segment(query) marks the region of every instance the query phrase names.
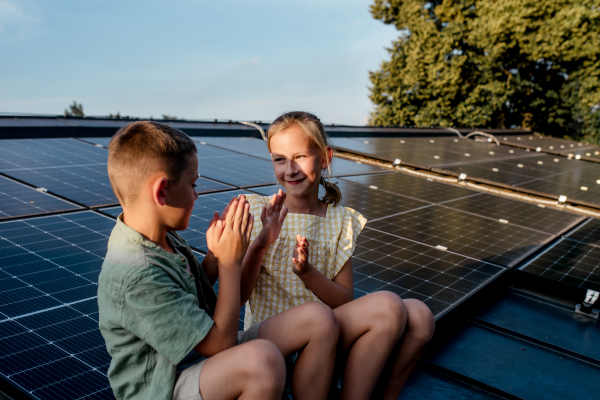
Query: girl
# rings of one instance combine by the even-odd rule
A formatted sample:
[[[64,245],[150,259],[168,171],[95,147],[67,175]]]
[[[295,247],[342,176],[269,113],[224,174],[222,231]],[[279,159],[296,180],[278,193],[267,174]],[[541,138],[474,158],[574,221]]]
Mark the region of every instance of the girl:
[[[272,157],[276,178],[285,190],[269,198],[256,195],[247,196],[252,214],[261,213],[261,222],[256,221],[252,235],[253,241],[244,260],[242,276],[242,299],[250,298],[246,313],[246,327],[289,309],[310,301],[321,301],[333,309],[340,328],[339,348],[347,355],[341,399],[367,399],[372,395],[396,400],[425,346],[432,337],[434,326],[433,314],[425,304],[413,299],[403,300],[394,293],[381,291],[353,300],[353,277],[351,256],[358,236],[367,220],[352,209],[338,206],[342,196],[337,186],[324,179],[323,172],[328,171],[333,155],[322,124],[316,116],[305,112],[289,112],[277,118],[268,130],[267,145]],[[270,328],[268,319],[260,326],[259,337]],[[281,209],[281,218],[269,218],[274,208]],[[319,184],[325,188],[325,196],[319,200]]]

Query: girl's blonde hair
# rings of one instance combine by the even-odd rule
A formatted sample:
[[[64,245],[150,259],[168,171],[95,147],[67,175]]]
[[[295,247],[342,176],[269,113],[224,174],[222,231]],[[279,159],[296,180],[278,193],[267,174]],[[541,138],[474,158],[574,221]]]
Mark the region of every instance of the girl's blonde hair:
[[[268,130],[267,137],[267,145],[270,152],[270,141],[271,137],[292,126],[297,125],[304,131],[307,136],[319,149],[327,161],[327,167],[328,179],[331,175],[330,163],[328,157],[327,147],[329,146],[324,128],[319,118],[312,114],[307,112],[294,111],[286,113],[277,118],[271,125]],[[342,196],[341,191],[335,183],[329,182],[321,173],[320,183],[324,188],[326,192],[321,201],[332,204],[336,206],[341,202]]]

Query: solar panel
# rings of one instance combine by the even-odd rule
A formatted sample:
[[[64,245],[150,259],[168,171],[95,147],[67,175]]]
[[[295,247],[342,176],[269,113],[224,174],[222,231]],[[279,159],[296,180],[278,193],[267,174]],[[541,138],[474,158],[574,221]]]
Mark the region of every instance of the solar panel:
[[[567,238],[563,238],[558,243],[524,266],[521,270],[551,279],[586,289],[600,291],[600,247]]]
[[[193,140],[199,142],[207,143],[211,145],[249,155],[271,161],[271,157],[266,144],[264,140],[251,137],[192,137]]]
[[[388,217],[391,215],[429,206],[431,204],[417,200],[393,194],[380,190],[368,188],[362,185],[347,181],[341,180],[337,183],[342,193],[342,200],[341,205],[352,208],[359,212],[369,220]]]
[[[50,195],[42,193],[22,184],[0,176],[0,220],[2,219],[53,212],[79,209],[82,207],[70,203]]]
[[[37,399],[81,398],[95,393],[98,398],[112,398],[106,375],[106,370],[110,361],[98,328],[97,305],[97,279],[106,250],[108,238],[115,221],[89,211],[0,223],[0,358],[0,372],[5,379]]]
[[[332,142],[338,149],[355,152],[392,162],[398,159],[404,164],[425,168],[466,164],[492,159],[501,160],[531,155],[523,150],[516,150],[490,143],[482,143],[472,140],[447,137],[431,137],[429,138],[357,138],[353,139],[343,138],[333,138]]]
[[[587,145],[583,143],[563,139],[554,137],[531,135],[510,135],[504,136],[500,135],[496,138],[504,143],[511,144],[518,146],[535,150],[539,147],[542,150],[560,152],[567,152],[582,149],[593,148],[593,145]]]
[[[417,209],[393,216],[368,222],[368,226],[435,246],[442,246],[452,251],[467,255],[478,259],[492,262],[509,267],[513,266],[526,256],[532,253],[551,240],[554,236],[501,221],[489,219],[436,205],[431,205],[428,207]]]
[[[23,169],[8,171],[10,176],[38,187],[44,188],[56,194],[82,204],[89,206],[100,206],[118,203],[110,184],[105,163],[104,165],[88,166],[81,166],[51,167],[35,169]]]
[[[272,163],[264,160],[244,155],[237,155],[233,157],[216,157],[208,159],[204,163],[200,153],[199,156],[199,175],[206,177],[228,184],[240,187],[269,184],[277,182],[274,173]]]
[[[461,211],[479,215],[490,218],[507,221],[509,223],[548,233],[555,235],[559,235],[584,220],[583,216],[560,210],[525,202],[482,193],[476,196],[468,197],[451,201],[444,203],[444,207],[450,207]]]
[[[443,251],[427,245],[373,230],[366,227],[359,236],[353,258],[355,298],[380,290],[391,291],[405,298],[415,298],[425,302],[437,318],[459,303],[503,272],[504,268],[447,251]]]
[[[96,145],[100,145],[107,148],[111,139],[111,137],[96,137],[94,138],[82,138],[79,140],[86,142]]]
[[[574,240],[589,244],[600,246],[600,219],[594,219],[596,218],[588,220],[584,225],[568,235],[568,238]]]
[[[343,179],[369,186],[376,186],[378,189],[434,203],[441,203],[460,198],[479,195],[479,193],[469,189],[439,182],[398,172],[394,173],[370,175],[356,176]]]
[[[105,149],[100,149],[85,143],[72,139],[46,139],[42,140],[30,139],[22,140],[2,140],[2,151],[0,155],[0,171],[5,172],[17,169],[30,168],[28,169],[78,165],[99,165],[106,164],[108,154]]]
[[[242,190],[233,190],[235,191],[220,192],[211,194],[207,194],[199,196],[195,203],[190,219],[188,228],[184,231],[178,232],[188,243],[193,248],[206,252],[208,251],[205,233],[208,228],[208,224],[215,211],[221,212],[231,199],[241,194],[249,194],[250,192]],[[118,207],[104,208],[99,210],[115,217],[116,217],[123,211],[119,205]]]
[[[363,174],[367,174],[389,172],[389,170],[384,168],[373,165],[363,163],[355,161],[344,159],[337,157],[333,157],[331,164],[331,176],[346,176]]]

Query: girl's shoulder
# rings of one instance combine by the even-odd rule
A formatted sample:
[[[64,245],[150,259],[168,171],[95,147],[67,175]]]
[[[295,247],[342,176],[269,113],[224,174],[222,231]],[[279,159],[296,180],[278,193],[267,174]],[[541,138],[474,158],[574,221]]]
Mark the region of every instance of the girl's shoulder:
[[[367,222],[367,220],[362,214],[351,208],[347,207],[330,205],[329,208],[330,213],[327,214],[331,218],[327,218],[332,222],[341,222],[340,227],[344,230],[349,230],[353,231],[357,230],[359,232],[362,230]]]

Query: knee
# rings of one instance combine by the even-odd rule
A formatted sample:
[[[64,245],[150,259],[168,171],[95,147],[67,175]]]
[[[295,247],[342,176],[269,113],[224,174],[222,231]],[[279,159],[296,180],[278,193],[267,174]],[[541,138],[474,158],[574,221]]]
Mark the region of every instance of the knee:
[[[331,338],[331,340],[337,342],[339,335],[339,325],[334,312],[329,306],[319,302],[305,303],[306,312],[305,316],[308,322],[307,326],[310,326],[313,331],[321,338]]]
[[[269,341],[261,339],[256,339],[246,344],[246,354],[243,355],[248,361],[248,373],[249,377],[256,382],[261,382],[267,387],[273,389],[283,388],[285,381],[286,368],[284,359],[280,351],[274,344]]]
[[[406,299],[405,303],[408,313],[408,333],[412,339],[425,344],[429,342],[432,338],[435,330],[435,322],[433,314],[427,305],[418,300],[412,299]]]
[[[370,294],[374,303],[372,307],[378,320],[378,325],[391,331],[400,337],[404,331],[407,321],[407,311],[403,300],[397,295],[391,292],[385,291],[381,291]]]

